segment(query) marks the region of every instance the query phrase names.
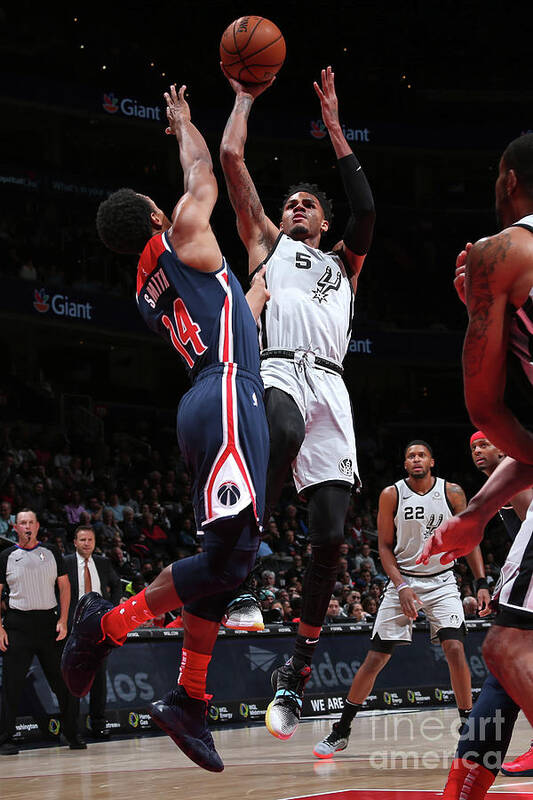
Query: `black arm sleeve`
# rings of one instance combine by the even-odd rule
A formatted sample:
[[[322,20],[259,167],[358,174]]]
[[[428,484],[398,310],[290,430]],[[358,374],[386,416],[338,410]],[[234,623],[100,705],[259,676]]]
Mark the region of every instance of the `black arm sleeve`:
[[[346,227],[343,237],[344,244],[349,250],[358,255],[364,255],[368,252],[372,239],[375,220],[375,210],[372,192],[364,172],[354,153],[338,159],[338,166],[351,211],[351,215]]]

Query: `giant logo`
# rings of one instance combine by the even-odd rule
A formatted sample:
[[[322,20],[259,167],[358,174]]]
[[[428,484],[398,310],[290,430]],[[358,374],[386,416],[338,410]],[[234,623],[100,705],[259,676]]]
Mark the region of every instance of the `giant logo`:
[[[105,111],[110,114],[115,114],[119,111],[123,116],[145,119],[161,120],[161,108],[158,106],[149,106],[139,103],[136,99],[127,97],[120,100],[115,96],[113,92],[109,92],[103,94],[102,106]]]
[[[66,295],[59,293],[53,295],[51,299],[44,288],[34,290],[33,306],[36,311],[41,314],[47,313],[50,309],[55,316],[87,320],[92,320],[92,315],[93,305],[89,302],[80,302],[71,299]]]
[[[46,293],[45,289],[36,290],[34,292],[34,300],[33,305],[36,311],[40,313],[45,313],[49,310],[50,306],[48,302],[49,298],[48,294]]]
[[[323,139],[327,134],[325,126],[322,120],[312,120],[310,126],[310,133],[313,138],[318,139]]]

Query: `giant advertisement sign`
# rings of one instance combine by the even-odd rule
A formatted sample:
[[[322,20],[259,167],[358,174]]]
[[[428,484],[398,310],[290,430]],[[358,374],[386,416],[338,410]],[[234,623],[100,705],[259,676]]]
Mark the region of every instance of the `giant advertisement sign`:
[[[285,662],[290,655],[294,633],[290,628],[284,626],[258,633],[221,631],[210,666],[207,690],[213,697],[209,712],[212,723],[220,723],[262,719],[271,698],[270,674],[275,667]],[[175,684],[182,643],[181,633],[172,631],[130,633],[125,647],[113,651],[108,658],[107,694],[108,727],[129,731],[152,727],[146,708],[150,702],[162,696]],[[440,646],[430,644],[428,631],[419,629],[414,632],[413,645],[398,647],[392,659],[379,676],[373,691],[366,703],[367,708],[391,709],[446,705],[454,702],[447,664]],[[321,715],[340,711],[354,675],[368,651],[370,627],[343,626],[331,626],[323,634],[314,659],[312,676],[306,687],[303,716]],[[44,735],[55,736],[59,731],[57,702],[35,661],[28,674],[16,735],[24,739]],[[466,652],[474,687],[480,687],[488,673],[481,655],[481,647],[486,628],[478,624],[472,627],[466,639]],[[81,714],[88,714],[88,700],[81,700]]]

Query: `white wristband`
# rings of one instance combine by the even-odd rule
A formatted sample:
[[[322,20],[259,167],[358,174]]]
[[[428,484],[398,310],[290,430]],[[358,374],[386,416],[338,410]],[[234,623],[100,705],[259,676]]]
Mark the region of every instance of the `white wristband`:
[[[398,592],[400,592],[402,589],[409,588],[409,584],[405,582],[402,582],[402,583],[395,587]]]

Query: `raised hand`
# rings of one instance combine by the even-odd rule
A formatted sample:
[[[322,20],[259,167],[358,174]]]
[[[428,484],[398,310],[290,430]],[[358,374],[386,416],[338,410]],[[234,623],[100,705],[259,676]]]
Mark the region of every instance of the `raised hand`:
[[[321,88],[316,81],[313,84],[315,91],[320,101],[323,122],[328,130],[332,127],[340,126],[338,111],[338,100],[335,89],[334,77],[334,73],[330,65],[321,71]]]
[[[465,248],[458,255],[456,261],[456,266],[454,284],[457,293],[461,301],[466,304],[465,295],[465,279],[466,263],[468,255],[473,245],[470,241],[465,246]]]
[[[275,75],[267,83],[247,83],[241,82],[233,78],[227,71],[222,62],[220,62],[221,69],[236,94],[245,94],[249,95],[254,99],[257,97],[270,87],[276,79]]]
[[[176,134],[179,127],[184,122],[188,122],[191,118],[189,105],[185,99],[186,86],[182,85],[177,94],[175,83],[170,88],[170,94],[166,91],[164,95],[167,105],[166,113],[169,125],[164,132],[169,135]]]

